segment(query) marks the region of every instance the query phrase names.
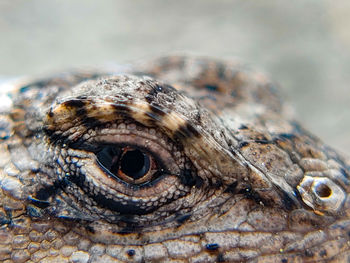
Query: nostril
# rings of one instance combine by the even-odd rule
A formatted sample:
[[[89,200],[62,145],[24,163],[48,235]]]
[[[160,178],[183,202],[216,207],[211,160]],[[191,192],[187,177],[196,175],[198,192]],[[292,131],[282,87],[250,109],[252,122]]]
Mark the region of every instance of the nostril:
[[[339,209],[343,206],[344,201],[346,198],[346,192],[339,185],[329,178],[324,176],[320,177],[316,176],[312,176],[306,175],[297,187],[297,188],[304,203],[315,211],[320,212],[324,212],[337,213]]]
[[[316,186],[315,191],[317,195],[321,198],[327,198],[331,196],[332,195],[332,191],[329,186],[328,186],[325,184],[318,184],[320,185]]]

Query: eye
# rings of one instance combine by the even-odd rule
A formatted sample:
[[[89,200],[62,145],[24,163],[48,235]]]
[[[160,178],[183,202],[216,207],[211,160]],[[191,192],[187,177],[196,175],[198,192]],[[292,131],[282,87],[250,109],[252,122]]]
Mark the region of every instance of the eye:
[[[53,183],[60,188],[49,197],[55,212],[54,216],[68,218],[91,221],[100,220],[110,223],[126,231],[172,223],[177,224],[177,218],[192,211],[204,196],[212,196],[211,192],[205,192],[206,174],[194,160],[200,159],[201,155],[194,153],[188,152],[180,136],[176,136],[176,131],[189,137],[194,129],[188,130],[187,120],[183,119],[174,112],[169,116],[136,98],[131,101],[122,100],[125,93],[120,90],[118,85],[111,85],[109,91],[101,97],[95,96],[67,100],[54,104],[47,113],[47,117],[44,135],[50,148],[48,154],[51,158],[45,158],[49,161],[48,166],[53,162]],[[37,192],[48,192],[52,188],[44,187]],[[190,158],[190,154],[194,154],[195,159]],[[33,195],[38,199],[40,195]]]
[[[152,155],[141,150],[136,148],[128,147],[130,146],[121,148],[117,146],[105,146],[96,154],[98,162],[109,174],[131,184],[141,184],[149,182],[157,178],[158,166],[155,160]]]

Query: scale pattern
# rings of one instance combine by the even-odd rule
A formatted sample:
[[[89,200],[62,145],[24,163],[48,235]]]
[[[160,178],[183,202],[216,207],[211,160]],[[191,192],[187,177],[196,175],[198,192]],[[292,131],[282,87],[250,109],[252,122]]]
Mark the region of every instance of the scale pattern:
[[[1,94],[0,120],[0,262],[283,262],[350,262],[349,180],[350,170],[349,161],[306,131],[294,120],[289,107],[282,103],[275,85],[259,73],[250,70],[238,63],[205,58],[173,56],[154,59],[126,67],[120,72],[72,72],[14,83],[11,91]],[[117,175],[102,165],[99,157],[108,147],[141,149],[149,155],[157,172],[139,181]]]

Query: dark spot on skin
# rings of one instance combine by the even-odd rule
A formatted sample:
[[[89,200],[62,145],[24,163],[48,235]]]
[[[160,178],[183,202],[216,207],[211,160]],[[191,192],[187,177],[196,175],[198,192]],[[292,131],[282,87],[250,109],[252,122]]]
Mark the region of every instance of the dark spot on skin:
[[[1,212],[0,213],[0,226],[3,225],[11,225],[12,223],[12,214],[11,210],[7,209],[5,209],[5,214]]]
[[[30,85],[26,85],[28,86],[24,86],[19,89],[19,92],[22,93],[26,92],[28,90],[30,90],[28,89],[32,86]]]
[[[118,116],[119,115],[129,118],[131,118],[131,115],[130,108],[129,108],[127,103],[120,103],[118,104],[112,104],[112,106],[114,110],[114,114]]]
[[[283,259],[282,258],[281,263],[288,263],[288,259]]]
[[[217,256],[217,262],[225,262],[224,255],[221,253],[220,252]]]
[[[5,140],[9,138],[10,138],[11,135],[13,130],[12,131],[12,126],[11,122],[7,120],[4,118],[0,118],[0,140]]]
[[[133,257],[136,253],[134,249],[130,249],[127,251],[127,255],[130,257]]]
[[[187,129],[190,133],[191,134],[196,137],[199,138],[201,135],[200,134],[195,127],[188,123],[187,123],[186,127],[186,131]]]
[[[190,219],[191,215],[192,214],[184,214],[186,215],[181,215],[176,218],[176,222],[180,224],[181,225],[186,222],[186,221]]]
[[[249,145],[249,142],[245,141],[244,141],[240,143],[238,147],[241,148],[245,147]]]
[[[84,117],[88,114],[87,113],[85,106],[87,101],[76,99],[71,99],[73,100],[66,101],[62,103],[62,105],[68,108],[71,108],[76,110],[75,115],[80,118],[83,117]]]
[[[155,84],[154,87],[158,92],[163,92],[163,87],[161,85],[157,84]]]
[[[48,115],[51,119],[54,115],[52,111],[52,109],[51,107],[48,113]]]
[[[185,169],[181,171],[180,176],[181,183],[186,186],[187,186],[191,187],[195,185],[195,178],[196,177],[192,176],[192,172],[191,169]]]
[[[258,193],[251,188],[251,186],[248,186],[243,189],[242,189],[237,193],[242,194],[243,194],[249,199],[254,200],[257,204],[264,203],[265,203],[264,201]]]
[[[291,152],[290,155],[289,155],[292,162],[297,164],[298,162],[299,164],[300,158],[296,152]]]
[[[83,174],[69,174],[66,178],[68,181],[80,186],[84,185],[85,181],[85,175]]]
[[[92,226],[88,225],[85,225],[85,229],[92,234],[96,233],[95,232],[95,230]]]
[[[150,104],[151,104],[156,96],[157,96],[158,92],[156,89],[151,89],[147,95],[145,97],[146,101]]]
[[[206,249],[209,251],[217,251],[218,250],[220,246],[216,243],[211,243],[206,245]]]
[[[286,133],[283,133],[279,134],[279,137],[283,139],[286,139],[291,140],[295,139],[296,136],[294,134]]]
[[[348,179],[349,178],[349,174],[347,173],[345,169],[341,168],[339,170],[344,177],[344,178]]]
[[[126,98],[130,98],[130,94],[125,92],[124,92],[120,94],[122,95],[122,96]]]
[[[256,143],[263,144],[271,144],[271,142],[267,140],[255,140]]]
[[[201,188],[203,185],[203,179],[201,177],[197,176],[196,179],[195,187],[197,188]]]
[[[197,124],[200,124],[201,122],[201,115],[199,111],[198,111],[195,116],[195,120]]]
[[[139,234],[138,232],[136,237],[138,240],[142,240],[141,239],[146,242],[149,242],[149,237],[145,237],[143,233],[139,232]]]
[[[43,208],[47,207],[48,205],[46,201],[47,200],[52,196],[56,195],[59,190],[67,186],[67,182],[64,180],[57,180],[51,185],[41,188],[35,193],[34,198],[30,197],[28,197],[32,204],[37,206]]]
[[[327,255],[327,251],[325,250],[321,250],[319,254],[321,257],[326,257]]]
[[[285,191],[281,190],[281,198],[285,209],[289,211],[293,209],[293,208],[297,206],[296,205],[294,201]]]
[[[313,257],[314,255],[314,254],[311,250],[307,249],[305,251],[305,256],[308,257]]]
[[[156,103],[153,103],[149,105],[151,110],[151,113],[147,115],[151,115],[151,116],[155,114],[162,117],[163,116],[166,114],[165,108],[164,110],[160,105]]]
[[[45,127],[43,127],[43,131],[48,137],[49,142],[53,144],[68,144],[72,143],[69,139],[68,141],[68,137],[56,132],[55,130],[51,130]]]
[[[233,183],[228,186],[225,190],[225,192],[232,193],[236,193],[237,189],[238,182],[237,181]]]
[[[210,187],[215,188],[217,189],[222,187],[223,184],[222,181],[215,180],[217,181],[214,182],[210,181]]]
[[[198,176],[194,176],[191,169],[185,169],[181,171],[180,176],[181,183],[186,186],[191,187],[196,186],[196,188],[200,188],[202,186],[203,182],[203,180]]]
[[[218,90],[219,89],[217,85],[205,84],[204,88],[205,86],[205,90],[206,89],[210,91],[214,91],[217,92]]]
[[[199,138],[201,135],[194,126],[193,126],[188,122],[184,125],[179,127],[177,131],[175,131],[174,136],[176,138],[180,138],[178,139],[185,138],[191,138],[196,137],[194,138]]]
[[[97,126],[102,125],[102,124],[100,120],[92,117],[86,117],[82,119],[84,126],[88,129],[92,127],[96,127]]]
[[[244,130],[249,128],[245,125],[243,124],[237,129]]]

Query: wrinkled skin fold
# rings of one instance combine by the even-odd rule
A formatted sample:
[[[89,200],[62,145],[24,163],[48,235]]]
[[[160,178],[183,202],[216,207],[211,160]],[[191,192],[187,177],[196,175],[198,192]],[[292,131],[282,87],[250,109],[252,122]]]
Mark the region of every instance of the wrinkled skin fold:
[[[349,262],[349,242],[349,161],[302,128],[294,119],[288,106],[282,103],[276,86],[263,76],[234,62],[192,57],[165,57],[134,64],[121,72],[74,72],[13,83],[13,90],[1,96],[11,102],[0,106],[0,262]]]

